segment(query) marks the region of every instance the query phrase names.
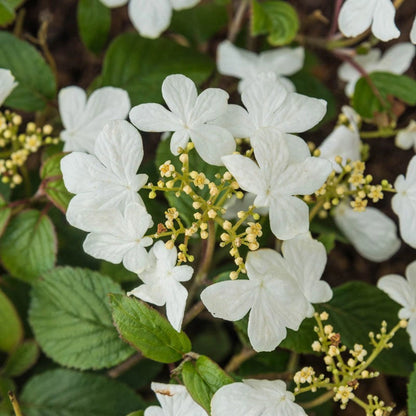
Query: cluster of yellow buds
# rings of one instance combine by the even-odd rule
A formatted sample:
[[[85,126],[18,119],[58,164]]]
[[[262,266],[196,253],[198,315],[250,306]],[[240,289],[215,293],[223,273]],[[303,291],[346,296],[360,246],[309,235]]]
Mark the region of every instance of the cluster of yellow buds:
[[[49,144],[55,144],[59,143],[59,138],[55,138],[51,136],[53,130],[51,125],[46,125],[41,128],[36,126],[33,122],[27,124],[24,132],[19,132],[22,124],[22,116],[7,110],[4,112],[0,112],[0,174],[2,183],[8,184],[12,188],[22,183],[23,179],[21,173],[25,163],[30,155],[37,152],[41,146]]]

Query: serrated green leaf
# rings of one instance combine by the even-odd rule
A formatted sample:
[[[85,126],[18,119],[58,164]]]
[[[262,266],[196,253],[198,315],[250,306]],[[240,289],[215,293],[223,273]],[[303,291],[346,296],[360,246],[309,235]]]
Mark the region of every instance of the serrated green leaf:
[[[145,39],[134,33],[126,33],[117,37],[111,44],[107,51],[104,61],[102,73],[102,86],[107,85],[123,88],[128,91],[132,105],[149,102],[162,102],[161,85],[167,75],[180,73],[189,77],[198,84],[202,82],[210,75],[214,68],[213,63],[208,56],[203,55],[192,48],[183,47],[168,39],[161,38],[153,40]]]
[[[372,72],[369,76],[374,86],[378,91],[384,101],[384,105],[374,92],[367,79],[363,77],[359,79],[355,87],[354,94],[352,100],[352,104],[355,109],[362,117],[372,119],[376,113],[389,111],[391,104],[388,97],[394,97],[410,105],[416,105],[416,81],[407,76],[384,72]]]
[[[62,159],[67,153],[59,153],[53,155],[44,162],[41,168],[40,175],[42,180],[41,187],[50,201],[59,209],[65,214],[68,205],[73,196],[73,195],[68,192],[64,184],[60,167],[60,163]]]
[[[234,380],[228,375],[214,362],[205,356],[201,355],[196,361],[189,361],[184,364],[182,368],[182,375],[184,383],[188,391],[195,401],[199,404],[210,414],[210,405],[212,397],[218,389],[225,385],[233,382]]]
[[[177,333],[168,321],[155,310],[143,302],[133,298],[115,294],[111,294],[110,299],[113,312],[113,320],[122,338],[135,348],[142,352],[144,356],[158,362],[171,363],[180,360],[184,354],[191,350],[191,343],[185,332]]]
[[[410,377],[409,382],[407,386],[408,414],[408,416],[416,416],[416,364],[414,364],[414,369]]]
[[[100,375],[81,373],[71,370],[59,369],[45,372],[32,378],[24,387],[20,399],[22,410],[25,416],[124,416],[130,412],[145,407],[144,401],[125,385],[115,380],[112,380]]]
[[[23,329],[21,321],[19,316],[14,306],[7,296],[0,290],[0,323],[1,321],[0,330],[0,351],[11,352],[23,338]]]
[[[56,237],[53,225],[49,217],[36,210],[28,210],[19,214],[11,220],[4,234],[0,240],[0,258],[5,268],[14,276],[30,283],[34,282],[39,276],[53,267],[56,259]]]
[[[35,48],[28,43],[19,39],[7,32],[0,31],[0,67],[10,69],[17,81],[18,85],[6,100],[5,105],[14,108],[26,111],[32,111],[43,110],[47,101],[54,98],[56,94],[56,83],[52,71]]]
[[[111,312],[107,297],[109,293],[123,293],[119,285],[109,278],[91,270],[67,267],[53,269],[42,277],[45,277],[33,287],[32,300],[29,312],[29,321],[41,348],[52,359],[62,365],[82,369],[97,369],[111,367],[125,360],[134,353],[134,350],[121,341],[112,323]]]
[[[12,22],[15,18],[15,9],[24,1],[22,0],[0,0],[0,26],[6,25]]]
[[[39,354],[39,350],[38,346],[36,342],[32,340],[27,340],[20,344],[11,354],[8,358],[3,368],[0,372],[3,375],[9,377],[16,377],[22,374],[35,364],[38,358]]]
[[[268,41],[271,45],[278,46],[289,44],[295,37],[299,28],[299,21],[296,10],[288,3],[284,1],[268,1],[260,3],[255,0],[252,0],[252,10],[251,31],[253,35],[256,35],[268,33]]]
[[[82,41],[86,45],[88,49],[95,53],[99,53],[104,46],[107,40],[111,24],[111,10],[98,0],[81,0],[78,2],[77,15],[78,27]]]

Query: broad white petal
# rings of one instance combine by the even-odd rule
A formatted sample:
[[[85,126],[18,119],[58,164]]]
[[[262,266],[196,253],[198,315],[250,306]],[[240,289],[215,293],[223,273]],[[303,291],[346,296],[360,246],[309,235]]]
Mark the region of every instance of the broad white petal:
[[[412,295],[408,281],[403,277],[399,275],[393,274],[392,274],[381,277],[377,283],[377,287],[388,294],[388,296],[401,305],[406,308],[413,308],[416,302]]]
[[[154,132],[174,131],[182,127],[182,124],[178,117],[159,104],[148,103],[150,104],[141,104],[132,108],[129,114],[129,117],[132,123],[139,129],[143,131]]]
[[[128,0],[100,0],[104,5],[110,8],[113,8],[122,6],[126,4],[127,4]]]
[[[271,230],[276,237],[282,240],[288,240],[300,234],[306,233],[309,229],[309,210],[307,205],[301,199],[291,196],[284,196],[280,195],[272,199],[269,211],[270,222]]]
[[[416,131],[413,131],[401,130],[397,135],[395,139],[395,145],[400,148],[406,150],[411,148],[412,147],[416,146]]]
[[[177,10],[187,9],[192,7],[199,3],[202,0],[170,0],[174,9]]]
[[[295,48],[281,48],[260,53],[260,62],[261,70],[266,71],[272,71],[276,73],[276,75],[282,75],[287,76],[292,75],[302,69],[304,61],[304,47],[297,47]]]
[[[227,110],[223,115],[212,121],[212,125],[213,124],[220,126],[230,131],[232,135],[236,138],[250,138],[254,133],[256,127],[253,123],[248,113],[245,109],[237,105],[229,104]]]
[[[341,9],[338,20],[339,28],[344,35],[348,37],[354,37],[364,32],[370,25],[373,18],[374,10],[377,6],[377,0],[369,0],[365,1],[361,0],[346,0]]]
[[[398,193],[392,199],[392,208],[393,210],[399,218],[399,224],[400,234],[403,240],[409,245],[414,248],[416,248],[416,208],[413,203],[408,197]],[[395,185],[396,189],[397,189],[396,183]]]
[[[412,62],[415,55],[416,47],[410,43],[406,42],[396,44],[386,51],[380,60],[377,64],[377,70],[389,72],[397,74],[402,74],[408,70]]]
[[[166,314],[168,319],[172,326],[177,332],[181,331],[182,322],[184,314],[188,293],[184,286],[183,287],[180,283],[172,284],[173,282],[168,285],[165,292],[166,300]]]
[[[373,34],[379,39],[386,42],[392,39],[398,38],[400,36],[400,32],[394,22],[396,10],[391,0],[378,0],[374,10],[372,29]]]
[[[337,225],[360,254],[365,258],[375,262],[380,262],[389,259],[400,247],[401,243],[397,236],[397,229],[395,223],[388,217],[380,211],[369,206],[364,212],[356,212],[346,204],[338,207],[335,212],[334,218]]]
[[[128,14],[133,25],[140,34],[144,37],[153,39],[158,37],[163,31],[167,29],[170,23],[172,11],[172,7],[169,0],[130,0],[128,8]]]
[[[280,278],[284,278],[291,279],[290,273],[287,270],[286,263],[280,253],[272,249],[261,249],[253,252],[249,252],[247,256],[246,262],[247,274],[250,280],[254,282],[263,282],[267,280],[276,278],[277,270]]]
[[[298,136],[290,134],[284,134],[284,139],[289,151],[289,155],[288,164],[302,163],[306,159],[311,156],[309,148],[307,144],[303,139]]]
[[[413,22],[410,34],[410,39],[412,43],[416,44],[416,16]]]
[[[171,138],[170,147],[172,154],[177,155],[179,154],[179,150],[181,149],[185,149],[190,137],[190,133],[188,129],[187,129],[182,128],[176,131],[175,131]]]
[[[172,269],[171,274],[172,279],[174,279],[179,282],[189,281],[192,277],[194,271],[192,267],[187,265],[183,265],[181,266],[177,266]]]
[[[161,407],[157,406],[151,406],[147,408],[146,408],[144,412],[144,416],[166,416],[165,412],[164,411]]]
[[[245,316],[252,306],[256,295],[254,288],[253,282],[246,280],[237,280],[235,281],[225,281],[213,284],[202,291],[201,296],[201,300],[212,315],[219,318],[231,321],[236,321],[241,319]]]
[[[215,119],[226,113],[228,105],[228,100],[229,96],[227,92],[221,89],[217,88],[208,88],[201,93],[198,97],[196,101],[195,106],[190,117],[192,125],[196,125],[210,121]]]
[[[165,269],[170,271],[174,269],[177,262],[177,250],[175,246],[171,249],[168,249],[163,241],[158,241],[152,246],[151,252],[154,256],[156,261],[160,264],[163,264],[165,267]],[[186,266],[187,268],[191,266]],[[186,267],[182,266],[180,267]]]
[[[411,262],[406,268],[405,274],[410,286],[411,290],[411,292],[415,295],[414,298],[416,304],[416,261]]]
[[[142,284],[136,288],[126,294],[129,296],[134,296],[146,302],[151,303],[158,306],[163,306],[166,301],[160,286],[156,285]]]
[[[75,86],[72,86],[61,89],[58,95],[58,99],[60,115],[64,126],[66,130],[72,130],[77,129],[80,125],[80,121],[85,110],[86,103],[87,99],[86,92],[82,88]]]

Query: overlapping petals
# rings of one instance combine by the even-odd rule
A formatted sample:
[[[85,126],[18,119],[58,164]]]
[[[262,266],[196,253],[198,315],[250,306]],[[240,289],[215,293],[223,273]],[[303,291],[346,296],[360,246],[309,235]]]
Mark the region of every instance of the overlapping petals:
[[[10,94],[14,88],[18,85],[15,81],[15,79],[10,70],[6,69],[0,68],[0,106],[3,104],[6,99]]]
[[[180,332],[188,293],[186,289],[180,282],[188,281],[192,277],[193,271],[192,267],[184,265],[182,266],[176,266],[177,256],[177,251],[175,247],[168,249],[162,241],[158,241],[152,248],[149,254],[149,267],[138,275],[144,284],[129,292],[128,295],[132,295],[145,301],[160,306],[166,305],[166,310],[168,319],[176,331]]]
[[[158,104],[142,104],[133,108],[130,113],[130,119],[135,126],[144,131],[162,132],[167,131],[174,132],[171,139],[171,152],[176,156],[180,148],[185,149],[190,138],[193,142],[198,153],[206,162],[215,165],[222,165],[221,157],[232,153],[235,149],[235,142],[233,136],[226,129],[211,122],[226,112],[228,95],[225,91],[215,88],[210,88],[204,91],[198,96],[195,84],[188,78],[179,74],[167,76],[162,85],[162,94],[170,111]]]
[[[88,99],[84,90],[75,86],[71,86],[61,90],[58,97],[60,114],[65,129],[61,133],[61,137],[64,142],[64,151],[76,151],[93,153],[96,139],[106,123],[113,120],[126,118],[130,109],[130,101],[127,92],[119,88],[107,87],[101,88],[93,92]]]

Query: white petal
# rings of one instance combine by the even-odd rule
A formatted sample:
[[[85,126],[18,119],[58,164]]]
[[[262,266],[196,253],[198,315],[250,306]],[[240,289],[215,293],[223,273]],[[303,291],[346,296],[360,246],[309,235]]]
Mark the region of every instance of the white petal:
[[[414,315],[413,317],[409,319],[408,324],[406,329],[410,337],[410,343],[413,351],[416,352],[416,318]]]
[[[19,84],[15,82],[15,79],[10,70],[6,69],[0,68],[0,107],[6,99],[10,94],[14,88]]]
[[[128,10],[129,17],[133,25],[140,34],[144,37],[153,39],[158,37],[163,31],[167,29],[170,23],[172,11],[172,7],[169,0],[130,0]]]
[[[276,73],[276,75],[283,75],[287,76],[292,75],[302,69],[304,60],[304,47],[298,47],[296,48],[281,48],[264,52],[260,54],[260,64],[263,71],[272,71]]]
[[[201,296],[201,300],[212,315],[219,318],[231,321],[236,321],[242,319],[247,313],[252,306],[255,296],[254,286],[252,282],[248,280],[237,280],[235,281],[225,281],[213,284],[202,291]]]
[[[147,408],[146,409],[144,412],[144,416],[166,416],[165,412],[164,411],[161,407],[157,406],[151,406]]]
[[[179,150],[181,149],[185,149],[190,137],[190,132],[186,129],[182,129],[175,131],[171,138],[170,149],[172,153],[172,154],[177,155],[179,154]]]
[[[413,22],[410,34],[410,38],[412,43],[416,44],[416,16]]]
[[[406,150],[411,148],[412,147],[416,146],[416,131],[413,131],[401,130],[397,135],[395,139],[395,145],[400,148]]]
[[[127,4],[128,0],[100,0],[104,5],[110,8],[113,8],[122,6],[126,4]]]
[[[306,159],[311,156],[309,148],[306,142],[301,138],[297,136],[289,134],[284,134],[284,139],[289,151],[289,157],[288,164],[302,163]]]
[[[377,287],[385,292],[395,301],[401,305],[406,308],[413,308],[416,302],[412,295],[412,291],[410,289],[408,281],[404,277],[394,274],[390,274],[392,275],[387,275],[380,278],[377,284]]]
[[[59,108],[60,114],[63,124],[66,129],[71,130],[78,128],[80,125],[80,120],[85,110],[86,103],[87,99],[86,92],[82,88],[75,86],[72,86],[61,89],[58,95]]]
[[[129,114],[129,117],[132,123],[139,129],[143,131],[154,132],[174,131],[182,127],[180,120],[172,113],[159,104],[149,103],[151,104],[141,104],[132,108]]]
[[[230,131],[232,135],[236,138],[247,138],[251,137],[254,133],[256,126],[252,122],[248,113],[245,109],[237,105],[229,104],[226,113],[216,119],[212,121],[212,124],[218,125]]]
[[[341,32],[348,37],[354,37],[364,32],[371,24],[373,17],[374,10],[377,6],[375,0],[369,0],[365,1],[361,0],[347,0],[341,8],[338,21]]]
[[[375,262],[380,262],[389,259],[400,247],[401,243],[397,236],[397,229],[395,223],[388,217],[380,211],[374,208],[370,207],[363,212],[356,212],[347,205],[342,205],[336,209],[334,217],[336,224],[361,255],[365,258]]]
[[[174,269],[177,261],[177,250],[175,246],[171,249],[168,249],[163,241],[157,241],[151,249],[151,253],[155,256],[155,260],[160,264],[163,264],[167,270],[172,271],[170,270]],[[191,266],[186,266],[187,268]],[[186,267],[182,266],[180,267]]]
[[[194,271],[192,267],[190,266],[182,265],[184,266],[177,266],[172,270],[171,274],[172,278],[179,282],[189,281],[192,277]]]
[[[279,196],[272,199],[269,211],[270,222],[271,230],[276,237],[282,240],[290,239],[296,236],[296,235],[306,233],[309,229],[309,210],[307,205],[303,201],[298,198],[290,196]]]
[[[228,100],[229,96],[227,92],[221,89],[217,88],[208,88],[201,93],[198,97],[191,115],[192,125],[204,123],[215,119],[226,113],[228,105]]]
[[[391,0],[378,0],[376,6],[374,10],[372,29],[373,34],[382,41],[386,42],[392,39],[398,38],[400,36],[400,32],[396,26],[394,21],[396,10]]]
[[[283,277],[288,279],[292,278],[290,274],[287,270],[286,263],[280,253],[272,249],[261,249],[253,252],[249,252],[247,256],[246,263],[247,273],[250,280],[254,282],[262,282],[276,277],[276,271],[279,271],[279,277]]]
[[[389,72],[397,74],[402,74],[407,71],[410,67],[413,59],[415,55],[416,48],[413,44],[406,42],[408,43],[399,43],[393,46],[385,52],[381,59],[377,64],[377,70],[382,71]]]
[[[322,120],[326,112],[327,104],[325,100],[309,97],[295,93],[290,93],[284,102],[274,115],[275,125],[277,128],[283,132],[290,133],[299,133],[310,129]]]
[[[170,0],[174,9],[177,10],[187,9],[192,7],[199,3],[202,0]]]
[[[146,302],[151,303],[158,306],[163,306],[166,301],[162,291],[158,285],[154,285],[142,284],[136,288],[126,294],[129,296],[134,296]]]
[[[413,297],[416,304],[416,261],[411,262],[406,268],[405,274],[410,286],[412,292],[414,296]]]
[[[184,286],[179,283],[174,284],[169,284],[169,290],[165,291],[166,297],[166,314],[168,319],[172,326],[177,332],[181,331],[182,322],[184,314],[188,293]]]

